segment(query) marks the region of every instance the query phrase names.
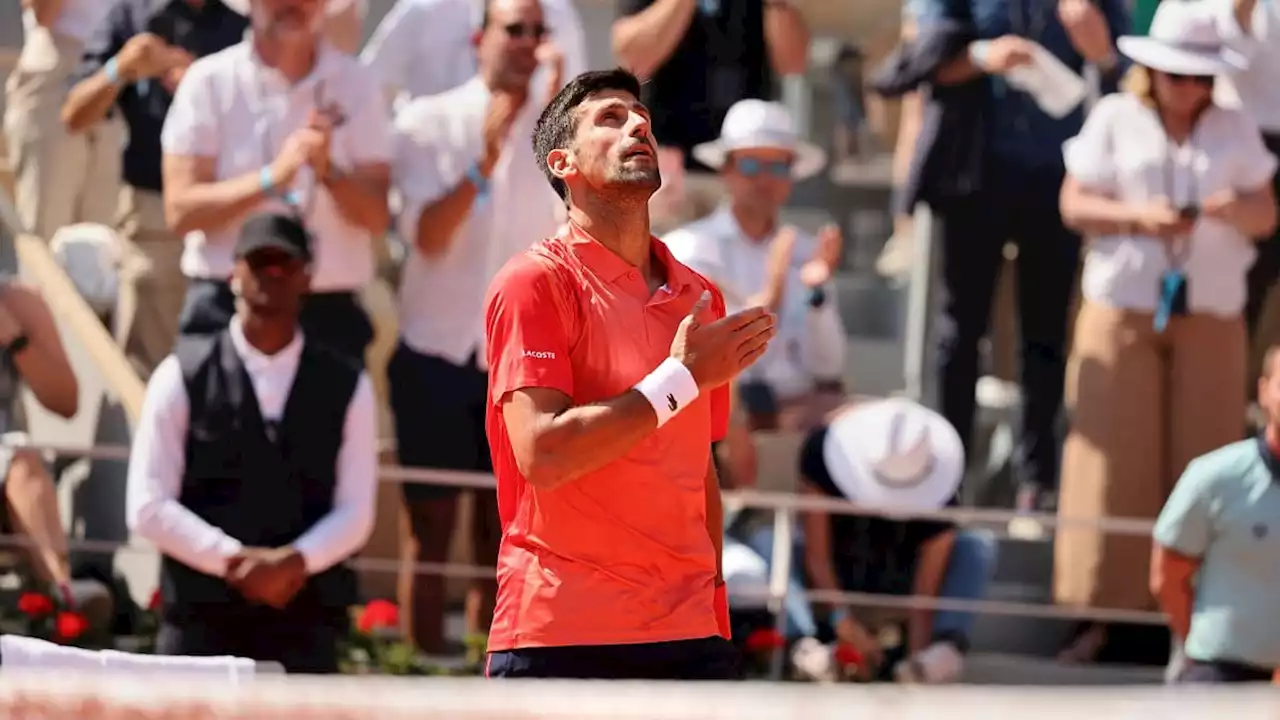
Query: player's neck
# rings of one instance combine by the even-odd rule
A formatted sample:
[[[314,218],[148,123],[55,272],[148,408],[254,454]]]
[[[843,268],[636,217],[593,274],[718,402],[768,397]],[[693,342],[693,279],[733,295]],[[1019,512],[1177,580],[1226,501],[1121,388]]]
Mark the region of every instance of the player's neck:
[[[647,205],[633,210],[620,208],[615,205],[596,210],[575,206],[570,208],[569,218],[598,242],[635,267],[648,277],[651,263],[651,238]]]

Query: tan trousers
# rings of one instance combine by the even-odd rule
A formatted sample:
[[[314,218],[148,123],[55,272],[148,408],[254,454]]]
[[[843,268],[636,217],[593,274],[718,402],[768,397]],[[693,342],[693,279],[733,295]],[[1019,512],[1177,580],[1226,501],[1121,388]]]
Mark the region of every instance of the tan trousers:
[[[1174,317],[1163,335],[1153,331],[1151,314],[1119,310],[1084,300],[1077,316],[1066,382],[1066,403],[1073,410],[1071,430],[1064,445],[1059,502],[1059,518],[1156,518],[1179,475],[1193,458],[1242,438],[1244,412],[1245,332],[1242,320],[1202,315]],[[1153,606],[1147,585],[1151,537],[1108,534],[1074,525],[1060,528],[1055,541],[1055,597],[1061,604],[1139,610]]]
[[[168,231],[165,221],[161,194],[126,186],[120,196],[120,237],[125,246],[121,265],[120,300],[117,310],[116,335],[142,376],[146,377],[172,349],[178,333],[179,318],[188,284],[179,267],[183,244],[181,238]]]
[[[15,176],[14,199],[19,218],[27,230],[48,240],[60,227],[78,222],[93,222],[111,225],[115,218],[119,195],[124,126],[118,119],[109,119],[81,134],[69,135],[59,117],[68,89],[70,75],[81,59],[82,45],[78,40],[58,36],[41,27],[26,35],[21,55],[6,84],[6,107],[3,122],[11,167]]]

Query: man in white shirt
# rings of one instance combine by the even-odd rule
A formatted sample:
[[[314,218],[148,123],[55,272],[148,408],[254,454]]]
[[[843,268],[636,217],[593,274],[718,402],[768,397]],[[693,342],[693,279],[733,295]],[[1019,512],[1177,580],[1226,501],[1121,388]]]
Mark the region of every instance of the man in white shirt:
[[[288,672],[337,672],[337,645],[349,626],[348,608],[356,599],[354,574],[340,564],[363,547],[375,521],[377,409],[369,376],[305,335],[297,323],[310,278],[311,244],[305,227],[288,215],[260,215],[245,222],[236,246],[233,276],[240,286],[239,307],[228,328],[216,334],[182,341],[151,377],[130,460],[126,510],[129,529],[154,543],[162,554],[161,581],[163,620],[157,641],[158,653],[180,655],[231,655],[281,663]]]
[[[839,397],[844,365],[845,336],[830,282],[838,263],[842,244],[838,229],[828,225],[816,238],[793,227],[782,227],[779,216],[795,181],[810,177],[824,168],[825,151],[797,138],[788,110],[779,103],[750,99],[737,102],[726,115],[719,139],[695,146],[693,156],[719,172],[728,198],[712,215],[668,233],[663,239],[675,257],[718,284],[725,296],[727,310],[732,313],[753,305],[763,305],[778,315],[778,336],[765,355],[740,376],[738,395],[752,429],[776,429],[782,417],[800,411],[799,425],[809,424],[803,417],[821,418],[821,413],[804,412],[818,397]]]
[[[483,299],[491,279],[508,259],[557,231],[560,202],[543,178],[529,140],[539,113],[559,86],[563,72],[538,0],[489,0],[475,46],[480,73],[468,82],[443,94],[415,99],[396,118],[395,183],[404,200],[399,232],[412,248],[403,271],[400,293],[401,342],[387,370],[401,465],[492,472],[485,431],[487,369],[484,365]],[[458,489],[443,486],[403,485],[409,521],[404,554],[421,562],[446,561],[457,507]],[[443,577],[417,574],[400,582],[407,634],[427,653],[442,652]],[[472,532],[477,564],[494,565],[499,538],[496,500],[493,491],[477,492]],[[484,633],[492,610],[493,585],[487,581],[473,586],[467,621],[469,632]]]
[[[373,328],[355,296],[375,275],[371,243],[382,236],[390,220],[386,200],[389,188],[390,130],[375,78],[352,57],[330,46],[322,37],[326,0],[249,0],[251,32],[245,42],[193,62],[175,93],[162,135],[165,212],[172,231],[185,235],[182,269],[191,281],[179,326],[183,336],[216,333],[227,325],[235,305],[230,282],[234,238],[243,218],[258,211],[296,213],[316,239],[310,292],[299,322],[311,337],[360,364]]]
[[[482,30],[480,18],[486,0],[398,0],[376,29],[361,54],[361,61],[377,74],[387,94],[402,103],[420,97],[438,94],[458,86],[475,77],[478,70],[473,46]],[[572,0],[542,0],[543,10],[550,38],[564,54],[565,78],[574,77],[588,69],[584,33],[581,20]]]
[[[113,225],[118,202],[121,169],[120,148],[125,138],[124,126],[116,117],[102,120],[75,137],[64,130],[59,115],[86,42],[114,6],[116,0],[22,0],[23,48],[5,86],[5,108],[3,128],[15,181],[15,208],[25,230],[48,240],[61,227],[82,221]]]

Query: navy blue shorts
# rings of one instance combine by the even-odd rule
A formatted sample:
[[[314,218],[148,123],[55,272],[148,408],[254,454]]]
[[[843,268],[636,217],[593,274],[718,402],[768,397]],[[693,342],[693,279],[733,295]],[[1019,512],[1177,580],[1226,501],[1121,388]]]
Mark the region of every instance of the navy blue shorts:
[[[685,680],[726,681],[742,679],[738,653],[733,644],[718,635],[701,639],[626,645],[574,646],[519,649],[489,653],[485,676],[492,678],[537,678],[635,680]]]

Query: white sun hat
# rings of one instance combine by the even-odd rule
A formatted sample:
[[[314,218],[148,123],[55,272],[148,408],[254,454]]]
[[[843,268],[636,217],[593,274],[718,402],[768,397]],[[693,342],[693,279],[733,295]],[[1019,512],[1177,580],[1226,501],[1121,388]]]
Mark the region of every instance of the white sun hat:
[[[1119,51],[1140,65],[1165,73],[1192,76],[1213,76],[1232,73],[1247,69],[1248,61],[1245,56],[1225,46],[1211,7],[1199,0],[1161,2],[1153,18],[1148,36],[1123,36],[1116,41]]]
[[[364,0],[328,0],[325,4],[325,12],[329,15],[335,15],[345,10],[354,3],[358,2],[363,4]],[[229,9],[241,15],[248,15],[250,11],[250,7],[253,0],[220,0]]]
[[[819,147],[798,138],[790,112],[780,103],[754,99],[737,101],[726,114],[719,139],[699,144],[692,149],[692,154],[698,161],[716,170],[723,166],[729,153],[739,150],[769,148],[787,150],[795,155],[792,171],[793,179],[802,180],[817,174],[826,164],[826,152]]]
[[[890,511],[933,511],[945,506],[958,491],[965,469],[964,447],[957,432],[940,414],[907,399],[892,398],[861,403],[840,414],[829,426],[823,446],[823,456],[832,481],[847,499],[862,506]]]

